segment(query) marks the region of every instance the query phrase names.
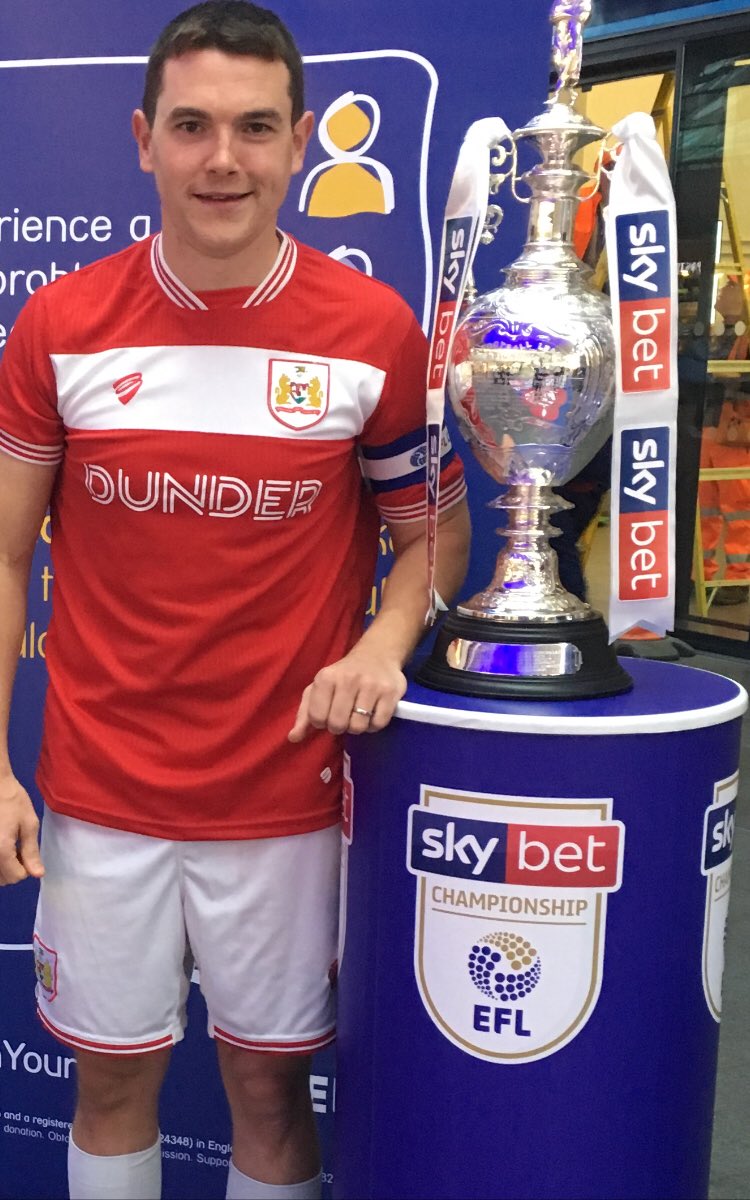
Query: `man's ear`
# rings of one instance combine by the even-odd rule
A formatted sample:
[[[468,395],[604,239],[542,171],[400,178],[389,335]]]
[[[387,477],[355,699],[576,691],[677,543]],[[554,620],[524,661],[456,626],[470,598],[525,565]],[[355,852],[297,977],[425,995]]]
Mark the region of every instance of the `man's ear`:
[[[152,131],[144,112],[136,109],[132,116],[131,128],[138,147],[139,163],[142,171],[153,174],[153,166],[151,156],[151,147]]]
[[[306,111],[300,118],[293,127],[293,141],[292,174],[298,173],[302,168],[304,162],[305,152],[314,127],[314,114],[310,111]]]

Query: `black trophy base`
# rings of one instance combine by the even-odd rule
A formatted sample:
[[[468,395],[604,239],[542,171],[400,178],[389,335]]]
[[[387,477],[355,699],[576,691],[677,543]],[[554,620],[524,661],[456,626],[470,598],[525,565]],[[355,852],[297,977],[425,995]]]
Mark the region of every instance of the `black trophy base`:
[[[609,645],[607,626],[598,612],[584,620],[546,624],[529,621],[504,622],[466,616],[451,610],[446,617],[438,633],[432,653],[416,675],[417,683],[448,693],[501,698],[548,700],[583,699],[620,694],[632,689],[633,681],[619,663],[613,646]]]

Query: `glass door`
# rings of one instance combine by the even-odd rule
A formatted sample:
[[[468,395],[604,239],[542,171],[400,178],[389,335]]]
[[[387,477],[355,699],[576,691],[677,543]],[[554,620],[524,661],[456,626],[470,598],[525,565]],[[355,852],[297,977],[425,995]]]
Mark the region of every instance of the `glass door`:
[[[750,31],[743,46],[740,39],[686,45],[674,172],[679,240],[680,460],[678,474],[678,598],[676,628],[690,642],[742,654],[744,647],[750,648],[750,186]]]

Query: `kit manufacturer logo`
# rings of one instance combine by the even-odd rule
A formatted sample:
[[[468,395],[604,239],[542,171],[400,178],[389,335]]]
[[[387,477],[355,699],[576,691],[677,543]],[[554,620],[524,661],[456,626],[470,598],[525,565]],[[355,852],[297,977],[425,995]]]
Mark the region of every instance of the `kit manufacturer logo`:
[[[141,372],[134,372],[118,379],[112,385],[119,401],[124,405],[134,398],[142,385],[143,381],[143,377]]]
[[[611,818],[611,799],[531,798],[462,792],[422,785],[420,803],[411,807],[408,821],[406,866],[416,877],[415,971],[422,1000],[432,1021],[450,1041],[466,1053],[494,1062],[521,1063],[543,1058],[563,1048],[580,1032],[595,1006],[600,990],[604,957],[607,894],[621,886],[624,839],[624,824]]]
[[[704,992],[709,1011],[716,1021],[721,1019],[725,936],[729,905],[738,775],[736,774],[715,784],[712,804],[705,812],[702,845],[701,870],[706,879],[706,895],[702,960],[702,976]]]

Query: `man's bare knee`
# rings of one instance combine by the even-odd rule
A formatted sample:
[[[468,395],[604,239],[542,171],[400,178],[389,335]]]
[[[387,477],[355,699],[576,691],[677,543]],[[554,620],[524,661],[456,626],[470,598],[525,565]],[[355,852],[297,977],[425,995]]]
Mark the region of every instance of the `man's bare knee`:
[[[161,1085],[168,1065],[170,1053],[170,1049],[125,1056],[81,1051],[77,1053],[78,1079],[77,1107],[72,1130],[73,1139],[78,1148],[90,1154],[107,1156],[129,1154],[152,1146],[158,1134],[158,1101]]]
[[[79,1093],[107,1095],[117,1093],[146,1095],[159,1091],[169,1062],[170,1049],[146,1053],[123,1055],[78,1051],[76,1057]]]
[[[309,1077],[311,1061],[309,1057],[258,1053],[239,1049],[217,1041],[221,1070],[228,1098],[236,1118],[238,1111],[251,1112],[259,1119],[288,1119],[290,1111],[309,1104]]]
[[[266,1054],[239,1049],[217,1040],[217,1047],[222,1076],[232,1115],[233,1133],[233,1160],[237,1169],[253,1178],[279,1185],[292,1181],[310,1180],[320,1170],[317,1136],[309,1089],[310,1057],[279,1054]]]

